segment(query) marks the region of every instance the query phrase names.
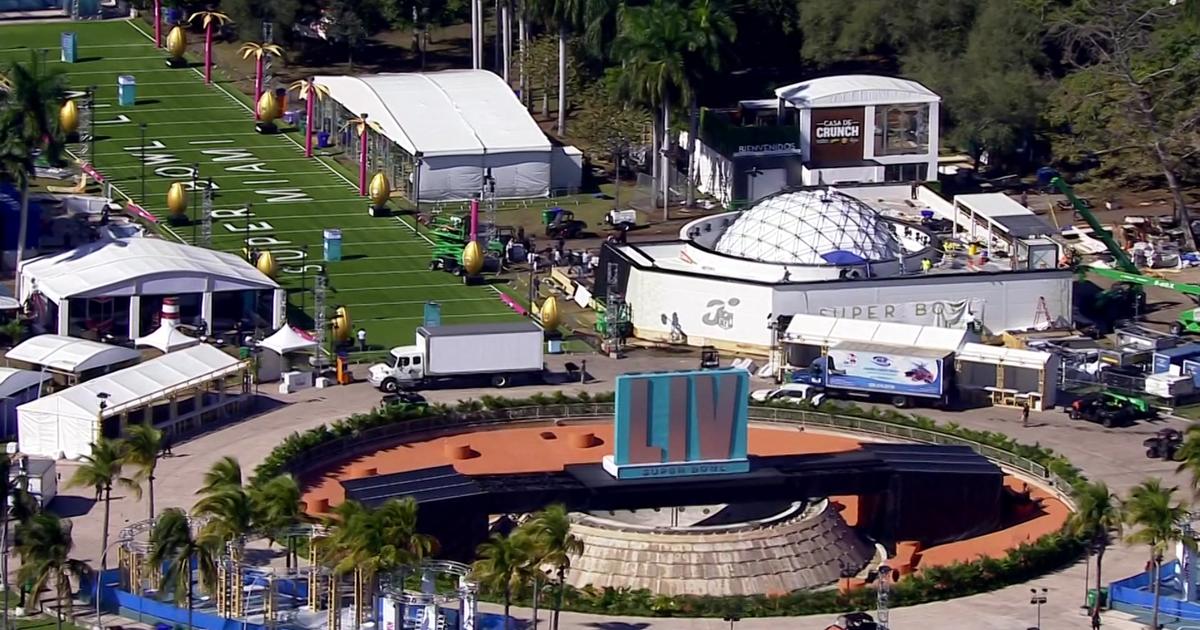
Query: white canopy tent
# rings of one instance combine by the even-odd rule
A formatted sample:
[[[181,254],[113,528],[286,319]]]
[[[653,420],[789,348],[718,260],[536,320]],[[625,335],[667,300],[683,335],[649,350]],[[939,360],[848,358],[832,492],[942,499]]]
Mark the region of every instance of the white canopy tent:
[[[16,406],[38,398],[45,383],[51,379],[50,375],[36,371],[4,367],[0,367],[0,435],[6,438],[13,438],[16,433]]]
[[[921,325],[798,314],[792,317],[783,337],[784,342],[814,346],[829,347],[844,341],[875,343],[916,347],[954,352],[969,340],[970,333],[964,329],[955,329]]]
[[[364,113],[382,134],[410,156],[421,158],[418,193],[421,201],[466,200],[483,190],[486,170],[490,168],[498,198],[522,198],[548,196],[551,184],[552,144],[503,80],[492,72],[480,70],[449,70],[432,73],[383,74],[363,76],[317,76],[315,82],[328,88],[330,97],[356,116]]]
[[[180,349],[194,346],[200,343],[199,339],[189,336],[176,327],[170,326],[161,326],[150,334],[135,340],[135,347],[152,347],[164,353],[168,353]]]
[[[273,291],[270,316],[272,328],[283,322],[285,293],[276,282],[238,255],[154,238],[132,238],[96,241],[63,253],[38,258],[24,262],[18,271],[20,300],[25,301],[35,292],[57,305],[57,322],[48,322],[51,330],[66,334],[72,317],[70,299],[128,299],[128,321],[115,322],[119,327],[128,324],[129,338],[138,336],[141,300],[145,296],[175,296],[200,295],[201,305],[199,314],[205,322],[213,323],[213,294],[240,291]]]
[[[90,444],[96,440],[103,420],[131,412],[207,382],[222,378],[243,369],[243,362],[209,345],[197,346],[170,353],[135,366],[109,374],[25,404],[18,407],[18,443],[20,452],[30,455],[75,458],[90,453]],[[101,408],[102,394],[106,394],[105,407]]]
[[[302,334],[290,325],[286,325],[262,341],[259,346],[281,355],[291,352],[311,350],[317,348],[317,342],[312,337]]]
[[[1053,353],[986,345],[977,343],[966,343],[956,355],[959,387],[964,390],[981,390],[993,404],[1004,406],[1019,406],[1026,404],[1037,411],[1051,408],[1055,405],[1059,378],[1061,359]]]
[[[78,376],[89,371],[112,367],[141,359],[141,353],[133,349],[56,334],[46,334],[32,337],[8,351],[5,359],[64,374]]]

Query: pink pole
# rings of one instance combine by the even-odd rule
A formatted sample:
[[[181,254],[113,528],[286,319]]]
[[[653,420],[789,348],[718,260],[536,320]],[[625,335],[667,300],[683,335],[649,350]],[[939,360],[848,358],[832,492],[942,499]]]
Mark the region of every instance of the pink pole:
[[[306,99],[306,117],[305,140],[305,157],[312,157],[313,153],[313,135],[314,113],[314,101],[316,97],[313,83],[310,79],[309,84],[309,90]]]
[[[471,199],[470,208],[470,217],[469,234],[471,242],[477,239],[478,218],[479,210],[479,199],[476,197]]]
[[[154,39],[156,48],[162,48],[161,33],[161,0],[155,0],[153,6],[154,28]]]
[[[261,119],[258,109],[258,104],[262,95],[263,83],[263,77],[264,63],[262,55],[257,55],[254,100],[255,106],[254,108],[256,121]]]
[[[211,21],[206,28],[205,57],[205,84],[211,84],[212,53],[212,26]]]
[[[361,135],[360,154],[359,179],[360,189],[360,196],[367,196],[367,168],[368,158],[367,154],[368,148],[368,137],[369,129],[365,127],[365,114],[364,117],[364,128]]]

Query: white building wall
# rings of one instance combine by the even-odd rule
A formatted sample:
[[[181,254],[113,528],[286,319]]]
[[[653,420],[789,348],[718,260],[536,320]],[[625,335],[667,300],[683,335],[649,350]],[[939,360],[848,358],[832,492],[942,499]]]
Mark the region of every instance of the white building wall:
[[[717,151],[697,139],[691,158],[693,162],[693,176],[696,181],[697,190],[715,198],[723,205],[730,205],[733,186],[733,162],[722,155]],[[680,136],[685,139],[680,142],[686,141],[686,133]]]
[[[712,343],[744,347],[748,350],[763,350],[772,343],[767,325],[769,315],[810,314],[931,325],[945,325],[942,313],[952,313],[956,309],[973,311],[989,331],[1031,328],[1035,323],[1039,298],[1044,298],[1052,319],[1070,319],[1072,277],[1069,272],[1057,273],[970,275],[922,278],[923,282],[902,279],[785,286],[760,285],[727,280],[691,277],[667,272],[633,268],[630,273],[626,296],[631,306],[633,324],[638,338],[670,341],[674,321],[690,346]],[[955,323],[966,325],[961,317]]]

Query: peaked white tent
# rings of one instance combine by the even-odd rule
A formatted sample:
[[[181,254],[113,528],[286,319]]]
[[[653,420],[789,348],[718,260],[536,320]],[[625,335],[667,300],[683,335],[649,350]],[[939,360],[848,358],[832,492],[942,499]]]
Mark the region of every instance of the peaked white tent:
[[[291,352],[316,349],[317,345],[315,339],[302,334],[290,325],[286,325],[259,344],[261,347],[281,355]]]
[[[184,333],[176,327],[162,326],[150,334],[135,340],[135,347],[153,347],[165,353],[172,352],[176,350],[198,345],[201,341]]]
[[[197,346],[170,353],[132,367],[109,374],[24,404],[17,408],[19,451],[29,455],[75,458],[90,453],[90,444],[98,438],[103,421],[167,399],[188,389],[219,379],[243,369],[243,362],[209,345]]]
[[[494,179],[497,198],[523,198],[548,196],[551,185],[552,144],[504,81],[492,72],[480,70],[449,70],[430,73],[390,73],[362,76],[317,76],[314,82],[328,88],[330,99],[344,108],[353,116],[367,114],[367,121],[409,157],[420,157],[419,196],[422,201],[466,200],[482,191],[488,170]]]

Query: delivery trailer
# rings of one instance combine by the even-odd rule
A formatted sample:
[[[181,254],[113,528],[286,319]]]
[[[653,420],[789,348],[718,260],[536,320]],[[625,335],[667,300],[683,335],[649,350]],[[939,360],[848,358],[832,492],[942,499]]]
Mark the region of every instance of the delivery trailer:
[[[519,381],[540,380],[545,369],[543,330],[534,324],[527,322],[418,327],[414,345],[392,348],[388,361],[370,367],[368,380],[376,387],[386,392],[422,387],[439,382],[457,379],[462,380],[489,381],[494,387],[505,387]]]

